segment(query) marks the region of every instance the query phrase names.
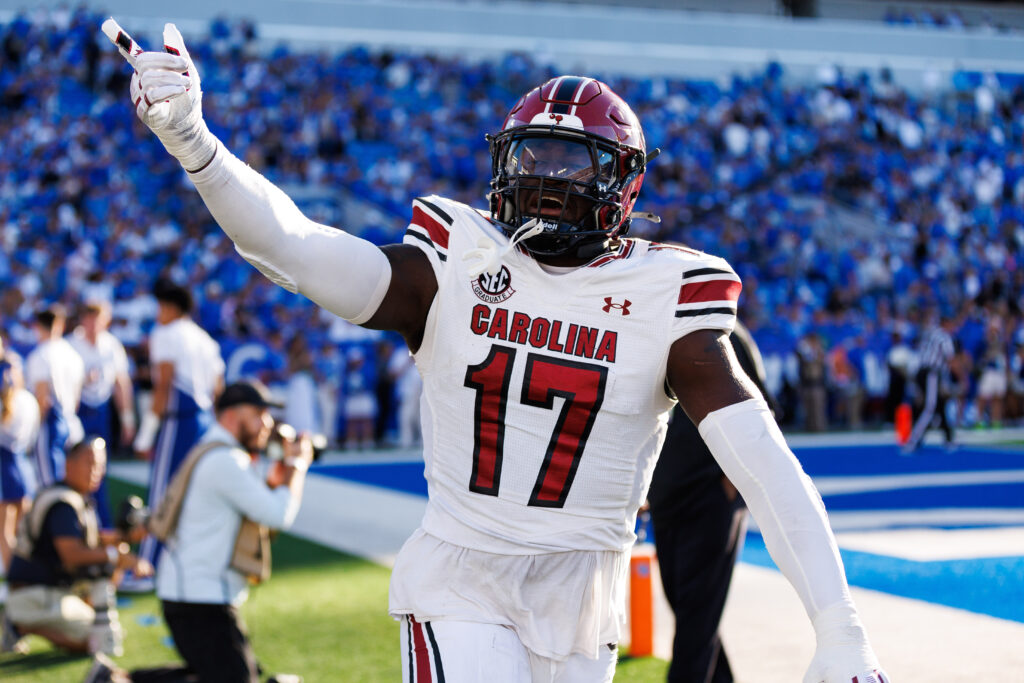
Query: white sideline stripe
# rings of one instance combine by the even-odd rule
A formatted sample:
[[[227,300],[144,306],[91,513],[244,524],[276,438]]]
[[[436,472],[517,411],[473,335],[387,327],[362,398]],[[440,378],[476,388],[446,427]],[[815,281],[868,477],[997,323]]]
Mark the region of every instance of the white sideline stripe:
[[[388,464],[397,464],[415,462],[423,462],[422,448],[396,448],[373,451],[354,451],[332,450],[324,452],[313,466],[313,472],[319,465],[339,465]]]
[[[295,522],[287,532],[339,551],[359,556],[385,566],[392,566],[395,556],[404,542],[419,525],[424,513],[427,501],[425,497],[356,483],[312,473],[307,477],[302,504]],[[148,462],[117,462],[110,465],[109,472],[111,476],[144,487],[148,484]]]
[[[1002,557],[1024,557],[1024,526],[978,529],[953,529],[917,528],[856,532],[842,532],[835,535],[841,548],[921,562]]]
[[[872,530],[889,529],[901,527],[944,526],[1024,526],[1024,509],[1012,508],[935,508],[931,509],[837,511],[828,513],[830,525],[834,531]],[[750,528],[756,528],[755,521],[750,519]]]
[[[129,462],[114,462],[108,463],[107,474],[115,478],[143,487],[148,487],[148,480],[149,462],[131,461]]]
[[[822,496],[838,495],[902,489],[1006,483],[1024,483],[1024,469],[1021,470],[998,470],[951,472],[922,473],[899,475],[886,475],[842,477],[826,476],[812,478]]]
[[[829,513],[829,522],[840,548],[915,561],[934,561],[999,557],[1024,557],[1024,509],[972,508],[955,509],[843,511]],[[749,516],[748,528],[753,531],[759,531],[755,520]],[[976,528],[944,529],[943,526]]]
[[[385,566],[393,566],[394,558],[404,542],[419,525],[428,500],[424,497],[313,474],[307,478],[302,505],[290,533],[344,552],[360,556]]]

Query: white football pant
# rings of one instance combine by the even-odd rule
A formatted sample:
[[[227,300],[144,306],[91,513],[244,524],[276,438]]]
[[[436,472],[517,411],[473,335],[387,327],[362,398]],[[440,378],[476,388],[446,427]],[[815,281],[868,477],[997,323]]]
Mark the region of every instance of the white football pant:
[[[502,625],[454,621],[419,622],[407,615],[401,619],[401,647],[403,683],[611,683],[616,668],[617,648],[603,646],[599,659],[589,659],[580,654],[571,655],[567,660],[559,661],[537,655],[526,648],[512,629]]]

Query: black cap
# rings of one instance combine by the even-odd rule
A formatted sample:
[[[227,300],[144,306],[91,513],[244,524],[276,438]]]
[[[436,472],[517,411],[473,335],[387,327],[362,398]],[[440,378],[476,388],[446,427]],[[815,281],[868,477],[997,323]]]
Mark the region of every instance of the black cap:
[[[251,405],[261,408],[271,407],[276,408],[284,408],[283,403],[273,400],[269,389],[261,382],[257,380],[243,380],[228,385],[217,399],[215,407],[218,412],[228,408],[240,405]]]

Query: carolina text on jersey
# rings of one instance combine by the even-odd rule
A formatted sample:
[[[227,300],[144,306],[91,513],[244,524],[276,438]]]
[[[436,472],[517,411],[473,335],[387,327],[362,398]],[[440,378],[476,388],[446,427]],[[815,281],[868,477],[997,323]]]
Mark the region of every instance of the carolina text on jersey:
[[[615,363],[618,332],[572,323],[567,325],[560,320],[549,320],[543,317],[532,318],[527,314],[502,308],[491,309],[488,305],[478,304],[474,306],[470,322],[470,329],[474,334],[534,347],[590,359]]]

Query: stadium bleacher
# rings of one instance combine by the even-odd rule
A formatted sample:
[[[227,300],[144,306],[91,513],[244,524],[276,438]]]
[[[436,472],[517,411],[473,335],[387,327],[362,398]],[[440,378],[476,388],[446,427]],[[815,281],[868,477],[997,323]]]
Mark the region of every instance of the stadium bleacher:
[[[997,327],[1005,364],[1020,376],[1020,299],[1024,285],[1024,154],[1024,90],[1019,76],[959,72],[948,89],[910,94],[884,73],[853,73],[827,67],[812,81],[794,85],[778,63],[728,80],[603,76],[635,106],[646,128],[649,144],[665,150],[650,171],[640,205],[664,217],[661,226],[637,221],[634,235],[686,243],[730,259],[747,283],[740,310],[767,355],[771,386],[783,398],[783,419],[799,426],[799,341],[814,333],[824,340],[831,372],[833,421],[840,426],[885,421],[879,403],[887,388],[886,358],[895,332],[912,345],[930,306],[960,319],[958,340],[978,370],[991,352],[984,330]],[[106,294],[115,301],[115,331],[139,354],[154,311],[147,294],[152,280],[164,273],[195,288],[204,325],[223,343],[226,351],[265,340],[265,330],[277,329],[283,345],[302,330],[314,350],[328,344],[372,346],[374,341],[266,281],[238,259],[177,167],[123,105],[128,76],[95,29],[102,16],[83,10],[14,16],[0,30],[4,59],[0,79],[0,217],[5,247],[0,260],[0,315],[17,349],[34,344],[26,324],[29,313],[40,301],[61,300],[73,308],[87,292]],[[379,243],[399,240],[411,197],[436,191],[482,207],[489,160],[481,131],[496,130],[507,107],[525,88],[552,75],[552,68],[525,54],[478,60],[354,48],[338,53],[298,52],[283,45],[266,54],[258,49],[259,25],[217,18],[195,50],[207,91],[205,106],[212,129],[241,157],[285,188],[307,188],[300,202],[329,221],[338,217],[336,191],[361,200],[360,211],[346,211],[346,227]],[[254,369],[270,382],[283,381],[284,363],[267,363]],[[985,423],[972,409],[973,383],[963,397],[966,423]],[[856,419],[841,406],[853,394]],[[1007,407],[1019,419],[1019,399]]]

